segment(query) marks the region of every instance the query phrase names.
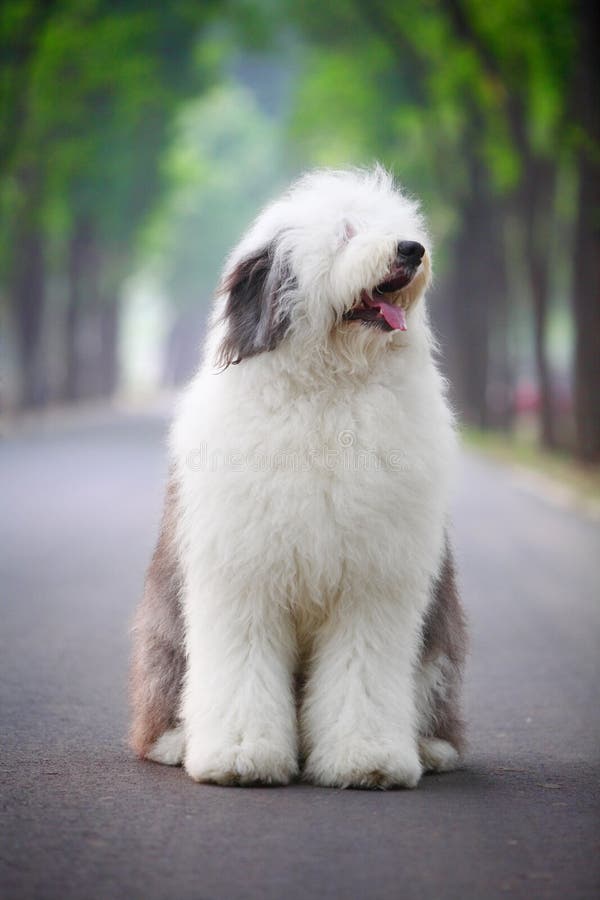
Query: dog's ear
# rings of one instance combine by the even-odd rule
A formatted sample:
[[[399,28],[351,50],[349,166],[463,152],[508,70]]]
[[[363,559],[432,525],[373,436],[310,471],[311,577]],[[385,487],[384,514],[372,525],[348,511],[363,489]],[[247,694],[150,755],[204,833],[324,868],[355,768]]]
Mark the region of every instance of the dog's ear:
[[[275,349],[287,332],[289,325],[289,317],[281,305],[281,297],[284,287],[290,280],[289,268],[282,266],[275,267],[273,244],[242,259],[224,278],[219,290],[227,296],[222,318],[226,325],[226,332],[217,355],[218,364],[224,367],[241,362],[245,358]]]

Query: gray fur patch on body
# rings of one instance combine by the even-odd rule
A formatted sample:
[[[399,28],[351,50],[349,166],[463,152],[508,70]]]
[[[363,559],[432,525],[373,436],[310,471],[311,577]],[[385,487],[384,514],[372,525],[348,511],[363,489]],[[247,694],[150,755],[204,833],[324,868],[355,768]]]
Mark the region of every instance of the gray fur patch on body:
[[[167,487],[164,510],[159,537],[147,574],[144,591],[135,614],[133,626],[133,646],[130,675],[130,693],[132,712],[130,743],[134,751],[141,757],[147,757],[156,740],[168,730],[177,727],[179,704],[185,668],[184,625],[180,602],[181,586],[181,573],[174,543],[175,518],[177,514],[177,495],[175,481],[171,479]]]
[[[447,540],[444,559],[438,576],[433,586],[433,596],[424,624],[423,643],[417,679],[417,706],[420,718],[419,729],[421,737],[438,739],[449,743],[461,754],[465,746],[465,727],[460,704],[463,671],[468,647],[466,620],[458,592],[452,548]]]

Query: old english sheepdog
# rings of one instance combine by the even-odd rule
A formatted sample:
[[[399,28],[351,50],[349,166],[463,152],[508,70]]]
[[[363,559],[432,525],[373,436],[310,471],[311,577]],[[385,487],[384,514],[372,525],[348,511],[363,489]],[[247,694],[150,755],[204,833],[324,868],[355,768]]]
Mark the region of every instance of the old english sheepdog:
[[[193,780],[220,784],[287,783],[298,776],[325,787],[415,787],[424,771],[456,768],[464,740],[458,697],[465,651],[465,630],[448,539],[448,507],[456,438],[423,299],[430,276],[429,240],[416,202],[401,193],[386,170],[374,170],[318,171],[307,174],[261,213],[227,260],[216,299],[202,365],[180,401],[170,439],[171,473],[161,531],[134,624],[131,744],[139,756],[166,764],[182,764]]]

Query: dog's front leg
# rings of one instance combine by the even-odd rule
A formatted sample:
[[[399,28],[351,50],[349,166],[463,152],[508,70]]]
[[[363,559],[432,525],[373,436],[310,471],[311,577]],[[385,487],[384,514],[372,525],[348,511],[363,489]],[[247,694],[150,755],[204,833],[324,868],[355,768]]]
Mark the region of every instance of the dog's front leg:
[[[343,595],[316,639],[312,664],[301,711],[303,747],[306,758],[304,778],[322,785],[344,787],[386,788],[394,786],[416,787],[422,772],[418,754],[414,694],[414,668],[419,646],[422,602],[405,604],[396,596],[377,596],[365,583],[362,594]]]
[[[292,674],[295,662],[294,634],[289,613],[282,604],[251,590],[243,597],[233,591],[233,586],[214,579],[211,583],[187,586],[185,602],[186,623],[187,665],[182,707],[186,744],[184,766],[189,775],[197,781],[223,784],[286,783],[297,774],[297,735],[295,702],[292,687]]]

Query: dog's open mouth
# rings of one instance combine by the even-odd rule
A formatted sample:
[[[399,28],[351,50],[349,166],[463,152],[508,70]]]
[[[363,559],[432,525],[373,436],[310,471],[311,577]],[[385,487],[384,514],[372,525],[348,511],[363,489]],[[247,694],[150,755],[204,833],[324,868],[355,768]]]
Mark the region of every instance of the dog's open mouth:
[[[378,327],[387,331],[407,331],[405,311],[402,306],[387,301],[384,295],[392,295],[399,292],[410,283],[417,269],[402,266],[394,269],[389,278],[379,284],[371,291],[363,290],[360,295],[360,302],[343,315],[345,321],[359,321],[368,325]]]

